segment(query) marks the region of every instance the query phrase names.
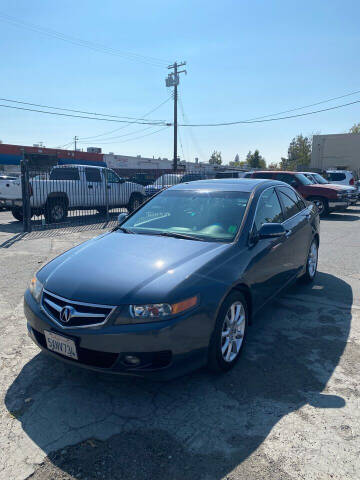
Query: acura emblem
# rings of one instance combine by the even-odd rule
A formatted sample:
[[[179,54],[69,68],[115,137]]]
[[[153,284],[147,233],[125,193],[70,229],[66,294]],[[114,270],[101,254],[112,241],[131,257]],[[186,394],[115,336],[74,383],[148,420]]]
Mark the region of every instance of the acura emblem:
[[[71,319],[75,310],[74,309],[73,307],[69,306],[64,306],[60,312],[60,320],[64,323],[68,323]]]

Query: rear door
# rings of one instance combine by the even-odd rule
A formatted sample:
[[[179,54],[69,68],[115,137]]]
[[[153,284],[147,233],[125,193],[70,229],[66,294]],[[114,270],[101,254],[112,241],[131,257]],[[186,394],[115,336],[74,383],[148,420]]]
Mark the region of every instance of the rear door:
[[[100,207],[106,205],[105,196],[105,179],[103,179],[101,172],[99,168],[89,167],[85,167],[86,195],[85,202],[85,206],[94,208],[98,206]]]
[[[306,262],[312,236],[312,231],[310,223],[310,215],[306,206],[302,198],[292,189],[288,187],[277,187],[279,198],[282,205],[284,220],[283,224],[287,231],[287,237],[286,248],[284,252],[285,257],[290,276],[295,276]]]

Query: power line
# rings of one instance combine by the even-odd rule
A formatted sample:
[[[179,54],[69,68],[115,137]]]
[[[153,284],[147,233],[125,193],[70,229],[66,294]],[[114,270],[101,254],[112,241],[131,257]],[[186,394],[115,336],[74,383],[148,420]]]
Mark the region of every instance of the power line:
[[[241,124],[263,123],[268,122],[281,120],[300,117],[306,116],[336,109],[348,106],[355,104],[360,103],[360,99],[355,101],[327,108],[295,115],[286,116],[282,117],[258,120],[247,120],[228,122],[217,123],[199,124],[180,124],[180,126],[189,127],[206,127],[227,126]]]
[[[143,129],[133,132],[131,132],[124,134],[112,137],[107,138],[103,139],[106,141],[124,137],[127,136],[135,135],[141,132],[154,128],[154,125],[149,125],[151,126],[148,126]],[[86,140],[82,139],[78,142],[81,143],[90,143]],[[101,143],[101,140],[100,141]]]
[[[84,40],[70,36],[58,31],[42,27],[35,24],[19,20],[15,17],[0,12],[0,19],[15,26],[27,29],[28,30],[55,38],[63,41],[69,43],[96,51],[102,53],[122,57],[127,60],[144,63],[150,65],[164,68],[169,62],[158,58],[142,55],[127,51],[123,51],[102,45],[97,43]]]
[[[269,117],[277,116],[278,115],[292,112],[318,105],[330,102],[339,99],[354,95],[360,93],[360,90],[359,90],[342,95],[318,102],[300,107],[298,107],[283,111],[276,113],[266,115],[258,117],[248,119],[249,121],[263,119]]]
[[[33,112],[65,117],[77,118],[108,122],[119,123],[124,123],[128,124],[129,122],[125,120],[114,119],[106,118],[94,117],[77,115],[61,113],[57,112],[52,112],[22,107],[11,106],[9,105],[0,104],[0,107]],[[163,125],[170,126],[165,121],[163,122],[146,121],[146,120],[139,121],[134,121],[130,122],[134,124],[149,125]]]
[[[130,141],[136,140],[152,135],[162,131],[169,128],[170,124],[169,126],[162,127],[162,128],[144,135],[143,135],[129,139],[117,142],[101,142],[101,141],[97,144],[102,145],[115,144],[122,143],[126,143]],[[85,143],[84,141],[83,143]]]
[[[85,137],[81,137],[81,140],[93,139],[108,135],[115,132],[125,128],[129,125],[130,125],[135,122],[129,122],[124,125],[123,126],[110,131],[104,132],[104,133],[92,136]],[[169,96],[166,100],[162,102],[157,106],[148,112],[141,118],[135,118],[135,121],[139,120],[143,120],[149,115],[160,108],[172,98],[172,96]],[[167,123],[164,120],[163,123]]]
[[[113,118],[127,119],[134,120],[142,120],[145,118],[138,117],[140,118],[132,117],[115,115],[98,113],[72,109],[60,107],[56,107],[47,105],[33,103],[16,100],[4,98],[0,98],[0,101],[5,101],[11,103],[34,106],[42,108],[47,108],[51,109],[84,114],[98,116]],[[157,107],[147,114],[146,116],[156,110],[170,99],[170,97],[163,102]],[[155,120],[154,118],[153,122],[164,122],[164,120]]]

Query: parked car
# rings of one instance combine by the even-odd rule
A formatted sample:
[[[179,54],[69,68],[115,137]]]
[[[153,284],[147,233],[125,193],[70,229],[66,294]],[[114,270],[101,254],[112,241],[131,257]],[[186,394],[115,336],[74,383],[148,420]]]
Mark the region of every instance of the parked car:
[[[356,184],[356,180],[355,175],[352,171],[344,170],[328,170],[327,169],[326,174],[330,183],[346,185],[353,186]]]
[[[56,358],[81,366],[107,372],[167,379],[206,365],[218,372],[227,371],[235,365],[243,348],[249,324],[254,314],[285,287],[298,278],[310,283],[316,275],[319,243],[319,214],[314,204],[305,202],[293,188],[281,181],[226,179],[181,183],[156,195],[128,217],[121,213],[119,226],[111,232],[86,242],[60,255],[38,271],[25,294],[25,310],[29,335],[38,346]]]
[[[246,178],[246,174],[249,172],[241,171],[226,171],[222,172],[216,172],[215,177],[215,178],[219,179],[226,178]]]
[[[356,204],[358,200],[359,197],[358,190],[354,187],[343,185],[339,185],[342,189],[343,193],[348,197],[350,204]],[[324,185],[331,185],[328,180],[327,180],[321,175],[317,173],[313,172],[298,172],[304,175],[315,184]]]
[[[346,194],[338,186],[329,184],[325,185],[315,184],[304,175],[298,172],[280,171],[256,171],[251,174],[252,178],[257,178],[272,179],[282,181],[290,185],[294,188],[307,200],[315,203],[319,211],[320,216],[326,216],[332,211],[337,211],[346,209],[350,203]]]
[[[188,173],[182,174],[169,173],[162,175],[152,184],[145,187],[145,193],[147,197],[150,197],[162,190],[174,185],[181,183],[199,180],[205,179],[205,175],[198,173]]]
[[[32,178],[29,183],[30,191],[30,197],[31,215],[39,215],[44,214],[47,223],[61,222],[66,218],[69,210],[76,209],[94,209],[103,214],[108,203],[110,209],[117,207],[125,207],[132,211],[142,203],[145,193],[144,187],[135,183],[125,181],[109,168],[79,165],[54,166],[46,180],[43,173]],[[9,183],[5,189],[0,182],[0,201],[11,208],[12,214],[16,219],[21,221],[23,216],[22,207],[22,191],[21,180],[17,179]]]

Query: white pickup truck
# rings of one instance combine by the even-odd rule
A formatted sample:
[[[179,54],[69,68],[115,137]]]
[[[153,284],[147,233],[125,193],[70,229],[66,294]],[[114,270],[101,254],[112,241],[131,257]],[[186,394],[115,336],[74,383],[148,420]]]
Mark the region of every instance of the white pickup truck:
[[[47,223],[61,222],[66,218],[69,210],[97,210],[101,213],[105,213],[108,204],[109,209],[120,207],[125,207],[131,212],[143,202],[145,195],[144,186],[126,181],[118,176],[113,170],[103,167],[76,165],[54,166],[49,174],[40,174],[31,178],[29,182],[31,215],[44,215]],[[21,221],[23,217],[22,208],[22,191],[21,178],[9,180],[0,180],[0,205],[9,208],[16,219]]]

